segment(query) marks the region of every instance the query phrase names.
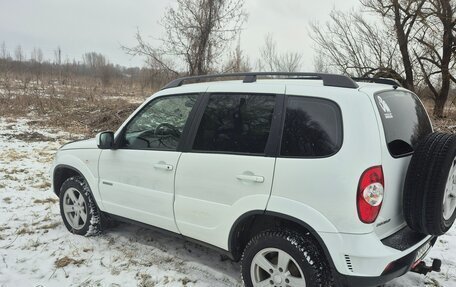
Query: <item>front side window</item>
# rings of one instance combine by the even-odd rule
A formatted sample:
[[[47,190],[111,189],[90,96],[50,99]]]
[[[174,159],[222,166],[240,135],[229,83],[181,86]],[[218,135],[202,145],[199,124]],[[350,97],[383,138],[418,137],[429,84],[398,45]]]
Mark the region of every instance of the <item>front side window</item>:
[[[199,127],[197,133],[193,146],[193,150],[200,151],[255,154],[264,154],[270,131],[275,104],[275,95],[239,94],[212,94],[210,97]]]
[[[322,99],[304,97],[290,96],[287,101],[286,110],[285,123],[282,137],[281,152],[281,156],[298,157],[323,157],[335,154],[340,148],[342,144],[342,121],[340,109],[336,104],[330,101]]]
[[[169,96],[156,99],[151,102],[146,106],[130,121],[125,130],[121,148],[132,149],[176,150],[189,115],[197,99],[197,95],[181,95],[179,96]]]

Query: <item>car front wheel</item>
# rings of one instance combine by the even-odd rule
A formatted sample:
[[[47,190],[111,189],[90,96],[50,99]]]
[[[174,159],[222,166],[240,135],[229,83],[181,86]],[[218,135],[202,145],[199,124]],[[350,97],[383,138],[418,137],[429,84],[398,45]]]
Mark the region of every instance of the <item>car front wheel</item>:
[[[60,191],[60,212],[66,228],[71,232],[79,235],[90,236],[99,234],[101,230],[101,213],[95,203],[88,185],[82,177],[70,177],[62,185]]]

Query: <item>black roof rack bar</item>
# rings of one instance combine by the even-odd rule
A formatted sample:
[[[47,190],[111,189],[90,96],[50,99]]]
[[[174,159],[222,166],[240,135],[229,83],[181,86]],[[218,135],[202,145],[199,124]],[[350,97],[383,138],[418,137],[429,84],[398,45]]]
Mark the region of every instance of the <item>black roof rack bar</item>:
[[[334,74],[316,73],[300,73],[278,72],[249,72],[247,73],[235,73],[217,74],[197,76],[179,78],[168,83],[163,89],[173,88],[181,86],[187,81],[196,81],[200,80],[220,78],[239,77],[244,77],[243,83],[249,83],[256,82],[257,77],[273,77],[273,76],[286,78],[293,79],[321,79],[324,86],[328,86],[348,88],[356,89],[359,87],[357,83],[348,76]]]
[[[383,84],[401,87],[402,85],[397,81],[393,79],[385,78],[351,78],[356,82],[363,82],[372,83]]]

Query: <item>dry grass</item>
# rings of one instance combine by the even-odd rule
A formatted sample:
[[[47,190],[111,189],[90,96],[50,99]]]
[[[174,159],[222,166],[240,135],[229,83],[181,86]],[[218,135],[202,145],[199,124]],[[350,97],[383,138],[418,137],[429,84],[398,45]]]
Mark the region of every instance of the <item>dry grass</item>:
[[[6,174],[5,176],[4,174],[4,179],[12,181],[19,181],[19,179],[15,176],[9,175],[11,174]]]
[[[11,204],[12,201],[10,197],[6,197],[2,199],[4,200],[3,201],[8,204]]]
[[[0,226],[0,231],[4,231],[10,229],[11,229],[11,227],[4,225],[5,226]]]
[[[35,123],[41,126],[53,127],[77,134],[92,135],[101,130],[115,130],[123,121],[139,104],[146,96],[152,94],[152,90],[144,93],[138,91],[132,91],[126,86],[119,86],[115,88],[102,88],[92,82],[75,82],[71,85],[59,85],[54,83],[37,85],[24,85],[20,82],[12,81],[8,95],[0,95],[0,114],[10,117],[31,117],[43,119]],[[31,132],[23,135],[23,139],[27,141],[49,141],[53,140],[40,134]]]
[[[16,232],[17,235],[21,235],[28,234],[28,235],[36,233],[32,230],[31,230],[27,227],[23,227],[19,229]]]
[[[44,225],[38,227],[37,229],[43,229],[45,230],[54,229],[60,225],[60,222],[56,222],[52,223]]]
[[[27,98],[27,96],[7,99],[0,103],[0,114],[15,117],[26,117],[30,115],[27,111],[34,110],[34,114],[44,120],[41,122],[36,122],[36,124],[61,129],[71,133],[88,135],[92,135],[101,130],[115,130],[138,105],[130,103],[121,99],[108,100],[104,99],[93,100],[69,98],[60,98],[50,99],[32,98],[24,100],[20,98]],[[38,133],[25,133],[18,136],[20,140],[31,141],[54,141],[54,139],[46,137]],[[35,110],[34,106],[41,106],[42,109]]]
[[[67,256],[64,257],[56,260],[54,264],[56,268],[62,268],[67,266],[71,264],[73,264],[77,266],[81,265],[86,260],[82,259],[79,260],[71,258]]]
[[[0,157],[4,159],[6,159],[10,161],[19,161],[24,159],[27,158],[27,154],[22,152],[17,152],[17,151],[13,149],[10,149],[3,152],[0,152]]]
[[[37,184],[33,185],[32,187],[40,189],[47,189],[51,187],[51,183],[47,181]]]
[[[440,119],[436,119],[434,118],[432,119],[435,130],[438,131],[453,133],[456,133],[456,113],[453,118],[453,116]]]
[[[138,273],[137,276],[136,276],[139,281],[138,283],[138,287],[152,287],[156,286],[156,281],[154,281],[151,275],[144,273]]]
[[[52,198],[50,197],[42,200],[40,199],[35,199],[33,202],[33,203],[38,204],[47,204],[49,203],[53,204],[58,202],[60,200],[56,198]]]
[[[446,117],[442,118],[436,118],[432,115],[433,109],[433,101],[428,99],[423,101],[426,108],[431,117],[433,124],[435,130],[445,132],[456,133],[456,104],[454,101],[449,103],[446,109],[445,113]]]

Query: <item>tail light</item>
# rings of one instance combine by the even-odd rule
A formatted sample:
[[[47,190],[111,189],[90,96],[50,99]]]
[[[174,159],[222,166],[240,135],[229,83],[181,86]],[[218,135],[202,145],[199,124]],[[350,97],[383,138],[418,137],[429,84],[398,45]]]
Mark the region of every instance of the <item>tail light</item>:
[[[364,223],[369,224],[374,222],[377,218],[381,208],[383,200],[384,194],[384,178],[382,168],[381,166],[375,166],[366,170],[362,175],[359,181],[357,195],[357,205],[358,213],[360,220]]]

